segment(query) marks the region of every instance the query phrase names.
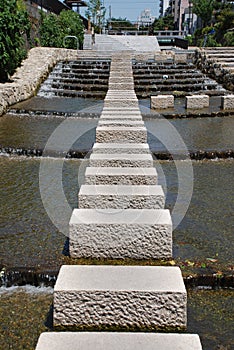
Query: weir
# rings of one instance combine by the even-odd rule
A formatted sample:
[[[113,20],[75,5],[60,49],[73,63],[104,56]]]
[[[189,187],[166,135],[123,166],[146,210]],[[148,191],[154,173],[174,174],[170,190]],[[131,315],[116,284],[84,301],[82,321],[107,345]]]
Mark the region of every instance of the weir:
[[[137,98],[134,92],[132,70],[132,54],[120,52],[112,57],[108,92],[104,102],[104,106],[96,134],[96,142],[85,175],[85,182],[81,187],[79,194],[79,207],[73,211],[70,223],[70,232],[69,249],[71,257],[123,259],[127,257],[133,259],[159,259],[172,257],[172,224],[169,211],[164,208],[164,196],[161,186],[157,184],[157,173],[148,150],[146,129],[142,121]],[[158,333],[129,333],[133,331],[184,330],[187,324],[187,294],[179,267],[153,266],[90,266],[64,265],[60,270],[54,290],[54,327],[65,330],[89,330],[89,333],[75,332],[70,333],[62,332],[45,333],[40,336],[36,349],[68,349],[78,343],[81,349],[91,349],[95,337],[95,348],[119,348],[118,341],[126,349],[138,348],[140,343],[140,349],[182,349],[201,350],[199,336],[180,333],[166,333],[162,335]],[[131,111],[132,123],[126,125],[118,115],[125,116]],[[120,83],[115,74],[119,71],[124,72],[125,80]],[[93,333],[98,330],[115,330],[119,333]],[[103,126],[103,117],[110,121]]]

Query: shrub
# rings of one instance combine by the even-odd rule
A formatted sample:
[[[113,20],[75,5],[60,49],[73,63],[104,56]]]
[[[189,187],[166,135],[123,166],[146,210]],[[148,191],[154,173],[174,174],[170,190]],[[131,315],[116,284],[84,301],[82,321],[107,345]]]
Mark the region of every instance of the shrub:
[[[25,34],[29,35],[30,28],[30,24],[27,12],[22,1],[23,0],[5,0],[0,2],[0,82],[6,82],[20,64],[22,60],[26,57],[25,42]]]

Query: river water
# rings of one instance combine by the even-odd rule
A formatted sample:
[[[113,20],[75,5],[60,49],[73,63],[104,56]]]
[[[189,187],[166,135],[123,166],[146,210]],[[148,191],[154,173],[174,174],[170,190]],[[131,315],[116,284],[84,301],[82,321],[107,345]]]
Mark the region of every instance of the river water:
[[[66,237],[49,218],[47,204],[42,202],[40,190],[40,167],[42,160],[49,170],[46,174],[46,184],[49,188],[54,185],[50,201],[57,214],[59,224],[67,226],[72,208],[77,207],[77,195],[87,161],[86,159],[62,159],[55,157],[40,158],[9,156],[2,154],[0,158],[1,219],[0,224],[0,264],[8,267],[35,268],[45,272],[56,271],[63,262],[63,254]],[[191,265],[198,266],[198,273],[202,273],[205,268],[212,272],[214,260],[222,271],[231,272],[233,268],[233,182],[234,166],[233,159],[219,160],[192,161],[194,189],[188,211],[184,213],[183,197],[186,202],[186,187],[182,189],[184,193],[178,215],[184,214],[183,219],[173,233],[174,258]],[[45,99],[37,97],[15,107],[14,113],[9,113],[0,118],[0,146],[5,147],[42,149],[47,143],[47,148],[53,150],[53,146],[63,152],[66,147],[87,151],[91,149],[95,139],[95,130],[102,107],[102,101],[75,99]],[[234,148],[233,116],[165,120],[157,117],[158,115],[148,116],[144,119],[148,130],[148,138],[151,149],[158,151],[170,148],[174,151],[182,150],[225,150]],[[225,313],[231,299],[230,292],[213,292],[208,296],[203,292],[194,292],[189,293],[189,302],[188,317],[189,331],[201,333],[205,350],[230,350],[232,346],[231,333],[231,318]],[[178,186],[181,180],[178,176],[178,170],[186,179],[189,160],[175,162],[154,160],[159,176],[159,183],[163,185],[166,195],[166,207],[172,211],[177,200]],[[80,136],[68,143],[65,131],[68,124],[68,128]],[[10,312],[12,306],[19,302],[20,298],[15,297],[12,305],[8,297],[4,313]],[[64,193],[69,209],[65,212],[60,200],[61,187]],[[50,302],[46,296],[45,309],[40,308],[40,318],[45,316]],[[56,183],[55,179],[57,170],[62,163],[61,183]],[[28,344],[24,349],[31,349],[30,333],[27,338]],[[168,134],[168,122],[171,126],[174,133]],[[58,144],[52,143],[54,135]],[[34,334],[34,342],[40,332]],[[34,305],[42,300],[37,298]],[[171,135],[176,135],[175,139],[171,140]],[[213,333],[213,322],[216,326]],[[214,301],[210,305],[207,300]],[[145,109],[146,101],[142,104]]]

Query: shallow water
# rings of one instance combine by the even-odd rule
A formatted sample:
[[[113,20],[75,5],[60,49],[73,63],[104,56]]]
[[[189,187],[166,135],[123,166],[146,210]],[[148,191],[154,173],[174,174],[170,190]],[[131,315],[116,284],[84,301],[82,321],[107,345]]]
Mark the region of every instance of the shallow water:
[[[72,208],[77,207],[77,193],[82,182],[86,161],[70,160],[65,161],[51,158],[44,159],[47,169],[43,179],[45,188],[52,192],[47,203],[42,203],[39,185],[39,175],[40,159],[0,157],[0,175],[2,180],[0,185],[1,197],[0,250],[1,262],[10,266],[40,266],[42,270],[59,266],[61,262],[63,248],[66,237],[58,230],[68,226]],[[232,180],[232,175],[234,171],[234,161],[215,161],[193,162],[194,178],[194,190],[189,209],[180,225],[175,229],[173,238],[174,256],[177,258],[194,260],[198,259],[215,258],[220,262],[228,266],[233,263],[233,248],[232,231],[233,227],[232,206],[233,191]],[[178,179],[176,169],[172,162],[155,163],[159,173],[159,183],[162,183],[166,194],[166,207],[173,209],[177,197],[178,187]],[[62,173],[62,186],[60,181],[56,182],[59,162],[63,162]],[[56,217],[54,221],[57,227],[52,223],[47,213],[52,207]],[[181,209],[182,215],[186,197],[187,188],[183,188],[185,196],[182,196]],[[187,163],[180,160],[177,164],[182,172]],[[63,202],[60,197],[62,189],[65,194],[65,198],[67,202]]]
[[[33,115],[27,116],[6,115],[0,118],[0,146],[7,147],[37,149],[43,149],[49,139],[55,131],[61,130],[55,148],[60,146],[60,150],[64,150],[64,145],[69,137],[68,128],[76,132],[76,136],[70,146],[72,149],[89,151],[95,141],[95,129],[98,122],[98,118],[71,118],[45,117]],[[173,151],[190,150],[188,151],[205,150],[226,150],[234,148],[234,117],[219,117],[211,118],[205,118],[168,120],[162,119],[144,121],[148,131],[148,141],[152,151],[164,151],[171,148]],[[181,144],[181,139],[184,143],[184,148]]]
[[[24,288],[20,287],[9,291],[0,291],[0,327],[1,331],[0,342],[0,349],[16,349],[17,343],[17,350],[25,349],[30,350],[35,348],[40,333],[44,331],[50,331],[51,327],[51,306],[53,301],[53,297],[50,289],[43,292],[34,287],[28,287]],[[201,290],[188,290],[188,325],[187,332],[192,333],[199,334],[202,344],[203,350],[229,350],[233,349],[233,318],[234,312],[233,305],[233,291],[217,290],[219,291]]]

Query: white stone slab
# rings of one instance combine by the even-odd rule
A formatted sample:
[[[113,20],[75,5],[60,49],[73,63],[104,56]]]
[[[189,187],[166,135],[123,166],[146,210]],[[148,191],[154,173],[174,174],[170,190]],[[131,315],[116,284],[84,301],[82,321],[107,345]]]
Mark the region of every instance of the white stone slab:
[[[172,258],[172,224],[169,210],[163,209],[74,209],[69,224],[69,249],[71,257],[76,258],[105,258],[120,259],[124,258],[139,259],[145,259],[152,258],[157,259]]]
[[[36,350],[202,350],[201,342],[198,335],[194,334],[164,333],[131,333],[123,332],[125,333],[115,332],[45,332],[40,335],[37,345]]]
[[[89,161],[89,165],[92,167],[153,167],[153,159],[151,154],[125,154],[127,153],[120,154],[122,153],[116,154],[101,154],[91,153]]]
[[[117,114],[101,114],[99,121],[142,121],[142,117],[139,113],[139,115],[133,114],[119,114],[115,113]]]
[[[193,108],[194,109],[198,109],[205,108],[209,107],[209,96],[207,95],[194,95],[192,96],[186,96],[186,108],[189,109]]]
[[[137,154],[141,154],[150,153],[150,151],[148,143],[95,143],[93,146],[92,152],[95,153],[120,153]]]
[[[94,328],[107,327],[122,327],[126,329],[133,328],[163,329],[165,327],[186,327],[187,317],[186,318],[187,299],[187,295],[180,269],[176,267],[146,266],[87,266],[70,265],[61,267],[54,289],[54,326]]]
[[[234,94],[230,95],[222,96],[221,99],[221,108],[225,110],[232,109],[234,110]]]
[[[157,185],[157,173],[155,168],[128,168],[102,167],[98,168],[94,167],[87,167],[85,173],[85,184],[102,184],[109,185],[113,184],[117,185]]]
[[[110,99],[104,100],[104,107],[106,107],[110,106],[118,108],[121,107],[137,107],[139,106],[138,101],[137,99],[125,99],[124,97],[120,97],[117,99]]]
[[[153,186],[154,185],[146,186],[148,185],[140,186],[118,185],[82,185],[79,192],[78,197],[78,204],[79,208],[95,208],[100,209],[111,208],[116,209],[120,208],[124,209],[128,208],[141,209],[160,209],[164,208],[165,202],[165,198],[164,193],[162,187],[157,185]]]
[[[114,127],[98,126],[96,129],[96,142],[106,142],[104,143],[111,142],[118,143],[118,142],[122,143],[125,142],[132,143],[130,142],[139,143],[146,143],[147,141],[147,129],[144,127]]]
[[[98,123],[98,126],[116,127],[120,126],[135,127],[144,127],[144,122],[141,120],[126,120],[122,119],[108,120],[102,120],[100,119]]]
[[[172,95],[158,95],[156,96],[151,96],[151,108],[154,109],[162,109],[173,108],[174,106],[174,96]]]

